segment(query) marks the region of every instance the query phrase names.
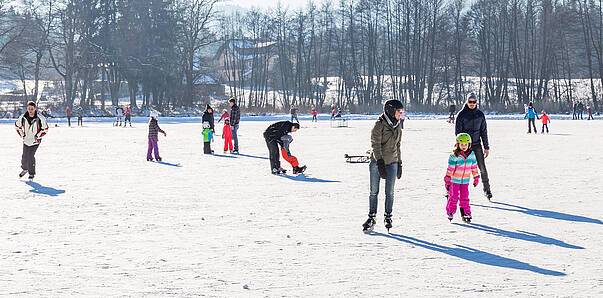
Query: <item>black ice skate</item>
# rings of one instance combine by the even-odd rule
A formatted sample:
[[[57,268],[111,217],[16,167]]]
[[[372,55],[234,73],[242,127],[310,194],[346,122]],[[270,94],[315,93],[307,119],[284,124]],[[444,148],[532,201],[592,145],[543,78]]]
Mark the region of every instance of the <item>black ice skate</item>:
[[[388,231],[389,234],[389,231],[392,227],[392,215],[387,213],[385,215],[384,221],[385,227]]]
[[[301,166],[303,167],[296,166],[294,167],[293,168],[293,174],[302,174],[307,168],[307,166]]]
[[[491,200],[492,196],[493,197],[492,193],[490,189],[488,189],[484,191],[485,196],[489,199],[487,200]]]
[[[369,214],[368,218],[363,225],[363,230],[365,233],[369,233],[373,231],[375,223],[375,214]]]
[[[29,172],[26,170],[22,170],[20,174],[19,173],[19,178],[21,178],[27,174]]]

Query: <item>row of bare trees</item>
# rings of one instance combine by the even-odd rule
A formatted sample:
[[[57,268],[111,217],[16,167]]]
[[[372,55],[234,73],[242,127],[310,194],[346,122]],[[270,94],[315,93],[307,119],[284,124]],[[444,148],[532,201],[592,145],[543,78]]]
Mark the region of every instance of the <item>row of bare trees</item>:
[[[117,105],[120,89],[125,86],[129,90],[130,106],[137,108],[137,97],[143,96],[143,106],[153,105],[160,110],[169,106],[190,106],[200,99],[194,93],[194,83],[201,74],[204,64],[201,53],[203,48],[216,39],[211,27],[216,18],[216,0],[31,0],[9,1],[0,0],[0,67],[21,79],[26,99],[39,100],[40,81],[61,78],[63,91],[63,102],[72,107],[77,98],[80,105],[85,108],[98,103],[105,108],[105,98],[110,98],[113,105]],[[33,82],[34,88],[27,87],[25,82]]]
[[[574,100],[588,100],[598,111],[602,88],[603,68],[603,23],[602,0],[535,1],[525,0],[343,0],[327,1],[311,2],[303,9],[291,11],[281,6],[271,9],[256,9],[243,13],[234,13],[222,19],[218,34],[222,40],[247,40],[255,43],[276,42],[269,55],[259,49],[250,63],[225,54],[224,67],[227,73],[237,73],[228,77],[231,90],[245,105],[258,108],[296,105],[321,107],[332,104],[355,111],[375,110],[386,99],[400,99],[415,110],[435,110],[450,104],[460,105],[468,92],[479,93],[483,107],[501,111],[523,109],[523,105],[533,101],[554,110],[568,109]],[[589,94],[577,92],[577,79],[589,79]]]

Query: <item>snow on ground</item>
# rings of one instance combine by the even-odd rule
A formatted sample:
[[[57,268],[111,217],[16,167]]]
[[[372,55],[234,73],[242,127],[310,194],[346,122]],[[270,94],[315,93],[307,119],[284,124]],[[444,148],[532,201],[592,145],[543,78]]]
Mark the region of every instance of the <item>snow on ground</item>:
[[[273,296],[485,296],[603,296],[602,223],[603,121],[552,121],[550,135],[525,135],[526,122],[517,120],[489,120],[492,150],[487,162],[495,199],[490,204],[477,188],[471,190],[474,223],[465,226],[456,218],[451,225],[444,216],[443,175],[454,138],[451,125],[442,120],[407,120],[403,136],[404,174],[397,184],[392,235],[386,234],[383,225],[383,198],[380,194],[377,234],[367,236],[360,231],[368,210],[368,165],[344,163],[343,153],[363,153],[368,149],[371,120],[351,120],[349,128],[330,128],[328,121],[313,123],[302,121],[303,128],[294,135],[293,152],[309,169],[307,175],[278,177],[270,174],[265,143],[261,135],[269,121],[244,121],[241,126],[241,156],[222,155],[220,137],[213,145],[216,156],[203,156],[200,123],[160,118],[159,123],[168,135],[159,142],[164,164],[145,162],[147,128],[144,123],[135,123],[134,128],[114,128],[109,122],[88,123],[83,128],[52,127],[37,153],[38,175],[33,183],[18,180],[21,145],[11,124],[0,124],[0,294],[27,296]]]

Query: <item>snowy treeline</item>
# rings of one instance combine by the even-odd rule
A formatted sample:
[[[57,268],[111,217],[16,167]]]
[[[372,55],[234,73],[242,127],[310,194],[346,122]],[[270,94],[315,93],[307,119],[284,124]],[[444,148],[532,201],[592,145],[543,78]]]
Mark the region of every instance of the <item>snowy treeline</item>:
[[[597,109],[601,91],[600,79],[603,74],[603,43],[601,1],[585,0],[568,1],[482,0],[473,1],[415,0],[342,0],[308,4],[305,9],[292,11],[282,6],[267,10],[252,10],[246,13],[235,13],[222,21],[220,35],[223,40],[250,40],[258,43],[275,42],[270,55],[265,55],[265,49],[257,48],[256,58],[245,64],[235,58],[225,59],[224,66],[236,75],[230,76],[231,93],[236,94],[243,89],[248,90],[242,99],[247,105],[263,107],[282,101],[280,105],[324,105],[331,89],[336,89],[335,104],[358,112],[379,107],[383,99],[400,99],[415,110],[438,110],[449,104],[460,104],[468,92],[476,92],[481,99],[483,108],[502,111],[523,110],[523,104],[533,101],[556,110],[568,110],[573,100],[587,101]],[[589,79],[589,92],[577,93],[574,79]],[[269,90],[277,90],[283,98],[275,98]],[[476,86],[468,76],[479,78]]]

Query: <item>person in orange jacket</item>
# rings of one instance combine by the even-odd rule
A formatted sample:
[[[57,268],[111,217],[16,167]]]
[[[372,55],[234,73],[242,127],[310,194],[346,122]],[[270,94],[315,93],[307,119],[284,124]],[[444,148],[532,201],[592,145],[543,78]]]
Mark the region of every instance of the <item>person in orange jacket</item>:
[[[68,120],[68,126],[71,127],[71,122],[70,120],[72,116],[72,112],[70,108],[69,107],[68,105],[66,108],[66,116]]]
[[[222,137],[224,140],[224,152],[225,154],[229,150],[232,155],[233,151],[233,146],[232,129],[230,125],[230,118],[225,118],[224,121],[224,125],[223,130]]]
[[[546,127],[546,132],[549,133],[549,130],[548,125],[550,122],[550,120],[545,110],[542,110],[542,115],[540,118],[542,122],[542,129],[541,133],[544,133]]]

